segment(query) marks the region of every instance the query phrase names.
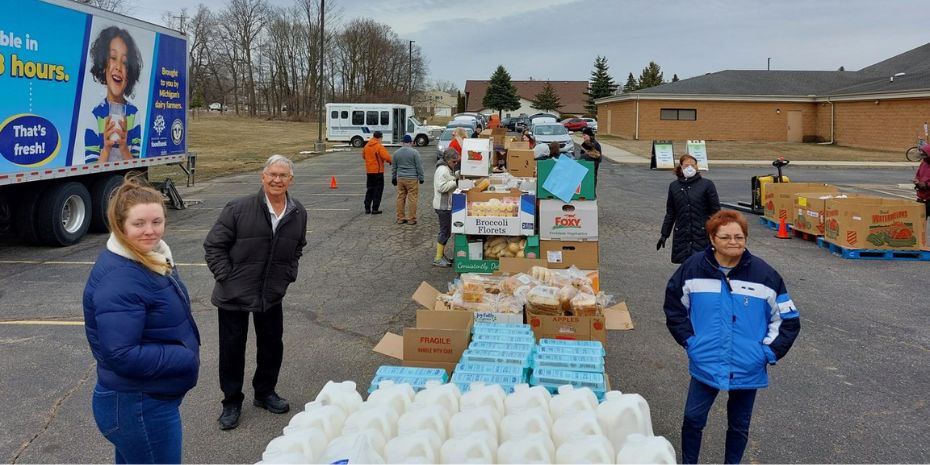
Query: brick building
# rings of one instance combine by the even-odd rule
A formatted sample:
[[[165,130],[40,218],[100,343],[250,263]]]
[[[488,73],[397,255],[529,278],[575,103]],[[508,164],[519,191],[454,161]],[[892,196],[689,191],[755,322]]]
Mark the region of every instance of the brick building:
[[[521,107],[515,111],[504,112],[504,116],[510,115],[533,114],[540,111],[531,107],[533,98],[542,91],[547,82],[551,85],[558,96],[562,105],[559,112],[548,112],[563,115],[585,114],[584,106],[587,98],[585,94],[588,89],[589,81],[553,81],[527,80],[525,81],[511,81],[515,88],[520,99]],[[490,80],[467,80],[465,85],[466,111],[487,113],[485,114],[496,113],[497,110],[483,107],[483,102]]]
[[[833,142],[840,145],[887,150],[902,150],[915,144],[917,136],[923,133],[923,124],[930,119],[930,43],[856,71],[775,71],[727,70],[597,100],[600,133],[635,139],[687,139],[809,142]]]

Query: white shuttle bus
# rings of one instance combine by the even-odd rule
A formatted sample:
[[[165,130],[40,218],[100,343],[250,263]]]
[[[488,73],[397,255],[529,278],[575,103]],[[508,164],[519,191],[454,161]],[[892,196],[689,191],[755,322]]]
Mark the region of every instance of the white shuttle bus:
[[[435,140],[441,132],[442,128],[438,126],[427,126],[414,117],[414,110],[412,106],[399,104],[330,103],[326,105],[326,141],[348,142],[354,147],[362,147],[372,136],[375,131],[382,131],[384,145],[399,145],[404,135],[410,135],[416,146],[425,146]]]

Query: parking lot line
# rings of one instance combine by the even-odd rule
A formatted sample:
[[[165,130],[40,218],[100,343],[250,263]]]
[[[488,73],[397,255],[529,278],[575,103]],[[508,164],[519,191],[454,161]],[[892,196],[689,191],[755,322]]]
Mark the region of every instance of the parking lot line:
[[[84,321],[71,321],[49,320],[11,320],[9,321],[0,321],[0,325],[39,325],[62,326],[84,326]]]
[[[4,264],[13,265],[17,264],[36,265],[93,265],[96,263],[92,261],[53,261],[31,260],[0,260],[0,264]],[[176,263],[177,266],[188,266],[203,267],[207,266],[206,263]]]

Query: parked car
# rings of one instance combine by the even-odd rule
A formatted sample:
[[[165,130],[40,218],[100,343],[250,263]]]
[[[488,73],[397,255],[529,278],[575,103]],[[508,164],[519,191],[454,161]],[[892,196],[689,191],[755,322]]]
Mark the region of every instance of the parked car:
[[[558,117],[554,115],[545,113],[538,113],[528,117],[528,126],[531,128],[537,124],[544,123],[555,123],[558,121]]]
[[[464,118],[450,121],[446,127],[448,129],[458,127],[462,127],[466,129],[469,133],[471,137],[477,137],[479,132],[476,119],[472,119]]]
[[[220,112],[224,110],[223,106],[222,104],[218,102],[214,102],[209,105],[209,111],[215,111]]]
[[[476,112],[464,112],[453,115],[453,121],[462,118],[473,118],[477,123],[478,131],[480,131],[487,127],[487,122],[486,115],[481,114]]]
[[[528,124],[528,118],[525,116],[518,116],[514,117],[510,117],[505,119],[506,122],[502,122],[502,127],[506,127],[509,131],[518,132],[523,132],[527,128]]]
[[[441,159],[443,152],[447,149],[453,138],[454,127],[448,127],[443,130],[437,140],[437,153],[436,151],[437,160]]]
[[[596,134],[598,127],[597,120],[593,118],[580,118],[583,120],[587,123],[587,127],[591,128]]]
[[[537,145],[543,143],[558,142],[560,147],[560,152],[569,154],[573,156],[575,151],[574,142],[569,134],[568,130],[562,125],[558,123],[540,123],[532,126],[532,132],[536,140]]]
[[[570,118],[562,121],[561,123],[567,130],[572,131],[579,131],[587,127],[587,122],[580,118]]]

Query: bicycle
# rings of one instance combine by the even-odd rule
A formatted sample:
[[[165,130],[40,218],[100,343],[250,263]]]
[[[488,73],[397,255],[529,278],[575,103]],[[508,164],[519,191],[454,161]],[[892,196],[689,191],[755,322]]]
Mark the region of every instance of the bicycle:
[[[905,155],[907,160],[913,162],[917,162],[921,160],[921,154],[920,147],[927,143],[927,140],[930,139],[930,132],[928,132],[928,124],[926,121],[923,126],[924,132],[924,137],[922,138],[918,137],[918,141],[916,146],[912,147],[907,150]]]

